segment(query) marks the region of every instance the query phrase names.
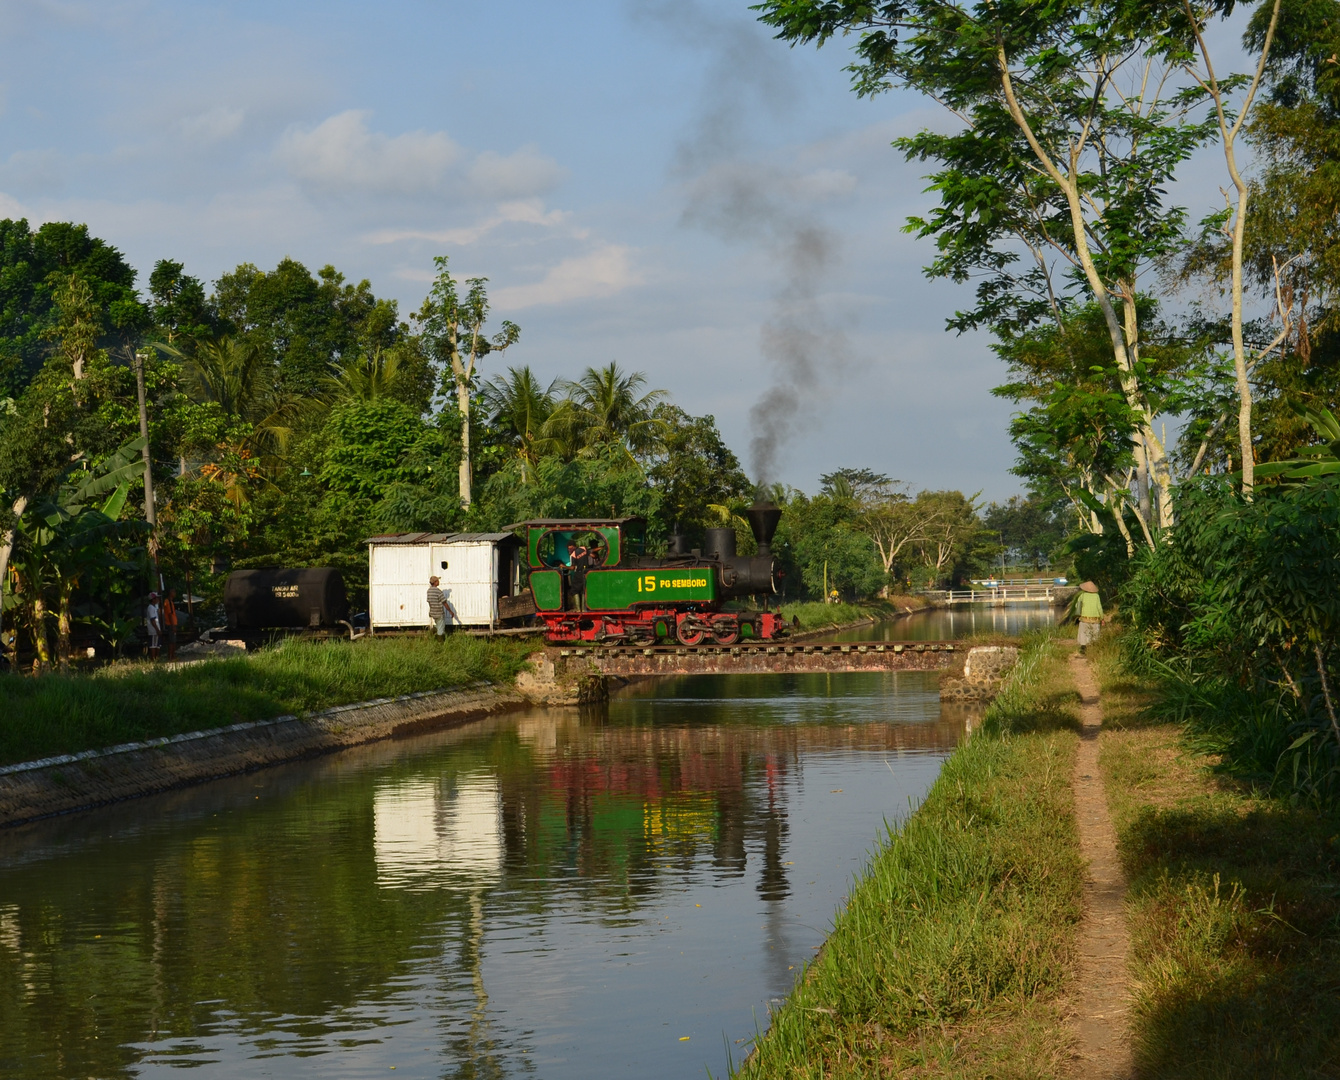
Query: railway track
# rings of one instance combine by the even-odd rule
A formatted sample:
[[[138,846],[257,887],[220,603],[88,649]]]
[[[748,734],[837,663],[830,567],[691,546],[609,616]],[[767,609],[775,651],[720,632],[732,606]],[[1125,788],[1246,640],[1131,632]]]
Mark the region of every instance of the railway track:
[[[669,656],[771,656],[780,655],[885,654],[953,652],[962,648],[951,641],[928,642],[832,643],[783,644],[774,642],[744,643],[729,646],[721,645],[684,646],[678,645],[638,646],[634,645],[548,646],[545,651],[563,658],[586,657],[594,659],[641,656],[646,657]]]

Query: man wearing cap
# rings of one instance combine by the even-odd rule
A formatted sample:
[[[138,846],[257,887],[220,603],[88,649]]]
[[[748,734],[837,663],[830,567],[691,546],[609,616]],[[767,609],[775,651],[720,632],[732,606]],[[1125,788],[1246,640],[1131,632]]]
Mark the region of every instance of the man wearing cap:
[[[159,655],[159,642],[161,630],[160,613],[158,604],[159,594],[155,591],[151,591],[148,596],[148,602],[145,613],[148,636],[148,649],[151,660],[156,661]]]
[[[1079,650],[1082,656],[1087,646],[1099,637],[1103,615],[1103,610],[1097,587],[1093,581],[1086,581],[1081,584],[1078,596],[1077,611],[1079,620],[1078,639]]]
[[[445,593],[440,587],[440,578],[435,575],[430,577],[427,598],[430,618],[433,623],[434,629],[440,641],[445,641],[448,612],[455,619],[456,614],[446,597]]]

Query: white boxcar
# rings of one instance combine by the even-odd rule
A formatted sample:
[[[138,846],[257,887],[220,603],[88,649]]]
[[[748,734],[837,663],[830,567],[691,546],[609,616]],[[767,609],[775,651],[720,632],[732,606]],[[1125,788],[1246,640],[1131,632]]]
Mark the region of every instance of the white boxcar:
[[[431,626],[426,597],[430,576],[437,575],[448,602],[448,625],[473,626],[494,626],[498,620],[497,597],[511,594],[519,567],[515,554],[520,543],[512,533],[411,533],[377,536],[369,539],[369,612],[372,629]]]

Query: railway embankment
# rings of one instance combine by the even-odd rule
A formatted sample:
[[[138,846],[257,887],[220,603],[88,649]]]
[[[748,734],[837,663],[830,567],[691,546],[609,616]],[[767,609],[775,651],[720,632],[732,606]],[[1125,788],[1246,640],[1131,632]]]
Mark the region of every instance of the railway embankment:
[[[1076,756],[1079,700],[1062,648],[1052,637],[1038,636],[1027,642],[1001,694],[987,710],[981,730],[951,755],[923,804],[876,852],[817,958],[807,967],[741,1070],[742,1077],[857,1075],[1061,1075],[1068,1066],[1075,1039],[1067,1016],[1067,984],[1075,965],[1084,873],[1075,818],[1072,774]]]

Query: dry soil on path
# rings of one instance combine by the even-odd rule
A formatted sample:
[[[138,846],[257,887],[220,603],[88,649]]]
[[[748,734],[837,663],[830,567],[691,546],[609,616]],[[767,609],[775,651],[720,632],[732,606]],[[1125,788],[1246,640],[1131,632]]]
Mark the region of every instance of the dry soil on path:
[[[1088,864],[1084,888],[1085,913],[1079,930],[1077,977],[1074,1004],[1078,1039],[1073,1074],[1091,1080],[1128,1080],[1133,1075],[1128,1022],[1128,937],[1123,908],[1126,883],[1117,855],[1115,831],[1108,810],[1099,763],[1099,736],[1103,720],[1097,684],[1087,660],[1079,655],[1072,657],[1072,669],[1081,697],[1081,739],[1073,782],[1081,851]]]

